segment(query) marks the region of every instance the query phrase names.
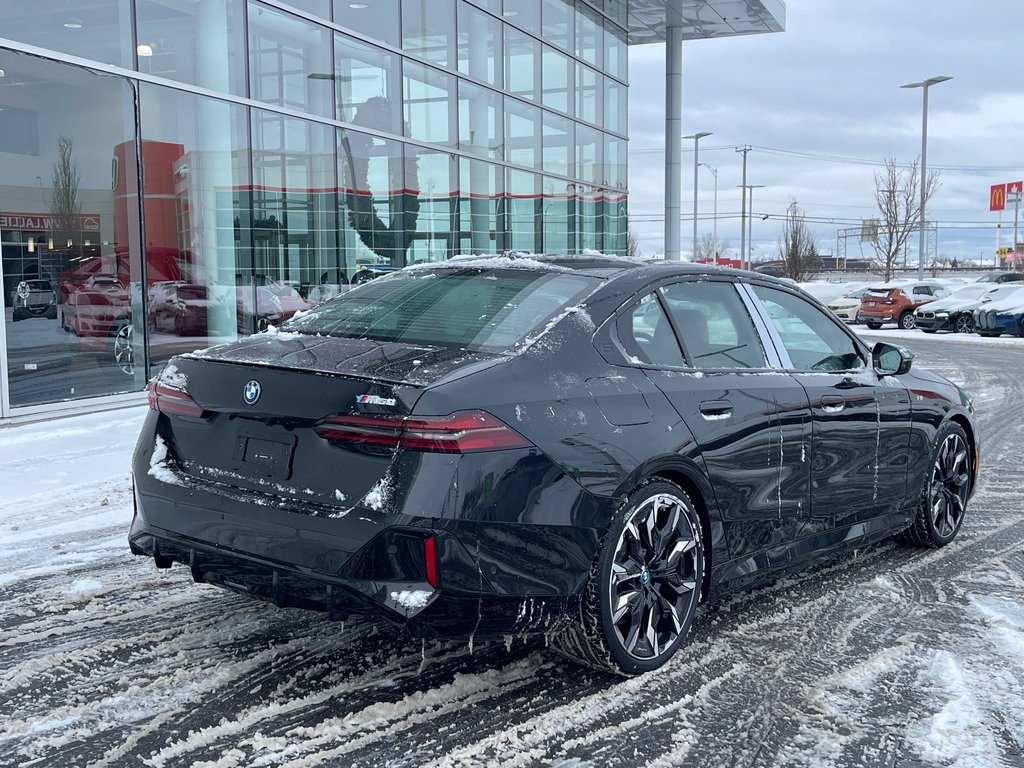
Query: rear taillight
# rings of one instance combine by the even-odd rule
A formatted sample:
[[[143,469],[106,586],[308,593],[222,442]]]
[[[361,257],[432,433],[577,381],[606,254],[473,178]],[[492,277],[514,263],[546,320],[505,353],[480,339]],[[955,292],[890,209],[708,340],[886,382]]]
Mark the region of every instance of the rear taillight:
[[[424,541],[424,552],[426,571],[426,580],[432,588],[437,589],[438,585],[438,574],[435,539],[434,535],[430,535]]]
[[[188,394],[180,390],[170,388],[157,384],[155,380],[151,380],[147,387],[149,405],[151,409],[167,414],[171,414],[196,417],[203,417],[204,409],[196,403]]]
[[[466,453],[528,447],[533,445],[518,433],[496,418],[483,411],[465,411],[443,416],[419,416],[404,418],[363,415],[341,415],[329,417],[318,424],[314,430],[325,439],[361,446],[428,452],[453,453]]]

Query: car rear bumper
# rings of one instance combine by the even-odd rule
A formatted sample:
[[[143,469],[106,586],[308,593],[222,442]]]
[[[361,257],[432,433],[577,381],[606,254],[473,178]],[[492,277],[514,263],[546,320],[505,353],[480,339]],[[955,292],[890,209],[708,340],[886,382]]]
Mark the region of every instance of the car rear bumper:
[[[545,518],[534,505],[531,482],[523,484],[523,451],[499,451],[425,463],[423,476],[411,479],[405,492],[395,495],[395,508],[383,512],[356,506],[341,517],[318,511],[315,502],[289,502],[279,496],[232,489],[182,474],[150,476],[148,450],[135,452],[135,512],[129,536],[132,552],[152,557],[159,568],[180,562],[190,568],[193,578],[283,605],[324,611],[336,619],[359,613],[406,625],[414,635],[424,637],[494,636],[545,631],[573,619],[602,535],[614,511],[615,501],[587,493],[571,478],[542,462],[550,497],[566,503]],[[433,536],[437,570],[436,589],[428,581],[423,542]],[[466,482],[468,477],[494,478],[494,491],[485,499]],[[451,466],[468,486],[466,494],[438,492],[459,487],[438,473]],[[519,486],[502,488],[501,481],[518,464]],[[551,481],[552,470],[562,476]]]

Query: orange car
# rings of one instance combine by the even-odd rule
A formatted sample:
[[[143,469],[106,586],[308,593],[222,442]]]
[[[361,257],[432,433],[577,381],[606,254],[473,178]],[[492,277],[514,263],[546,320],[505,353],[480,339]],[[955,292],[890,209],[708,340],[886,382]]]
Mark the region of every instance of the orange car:
[[[915,309],[925,303],[949,295],[949,290],[940,284],[931,282],[914,282],[898,285],[883,285],[870,288],[862,295],[858,319],[872,329],[877,329],[886,323],[896,323],[901,329],[910,330],[916,327]]]

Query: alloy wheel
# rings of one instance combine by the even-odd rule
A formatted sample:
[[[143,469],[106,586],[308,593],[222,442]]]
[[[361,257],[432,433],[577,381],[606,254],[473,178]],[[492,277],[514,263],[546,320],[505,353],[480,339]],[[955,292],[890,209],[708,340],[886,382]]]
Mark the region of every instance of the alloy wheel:
[[[616,639],[625,653],[636,659],[650,661],[674,650],[680,635],[685,632],[698,599],[702,556],[698,528],[692,521],[687,505],[673,494],[656,494],[642,501],[632,512],[616,543],[608,589],[612,628]]]
[[[955,331],[958,333],[971,333],[974,329],[974,325],[973,318],[968,315],[959,315],[955,322]]]
[[[133,332],[131,323],[120,328],[114,340],[114,356],[115,364],[119,367],[121,371],[129,375],[134,374]]]
[[[916,316],[911,312],[907,312],[900,318],[899,323],[900,327],[905,330],[910,330],[916,328]]]
[[[943,538],[949,538],[957,531],[964,517],[969,489],[970,471],[967,445],[960,435],[953,433],[946,437],[937,453],[933,469],[929,497],[929,506],[932,524],[936,533]]]

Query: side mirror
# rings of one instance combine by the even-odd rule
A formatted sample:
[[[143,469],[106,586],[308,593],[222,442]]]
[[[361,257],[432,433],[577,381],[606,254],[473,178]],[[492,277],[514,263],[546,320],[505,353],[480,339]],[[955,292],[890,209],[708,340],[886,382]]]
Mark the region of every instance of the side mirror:
[[[872,360],[875,373],[880,377],[905,374],[910,372],[915,355],[908,349],[881,342],[877,342],[872,351]]]

